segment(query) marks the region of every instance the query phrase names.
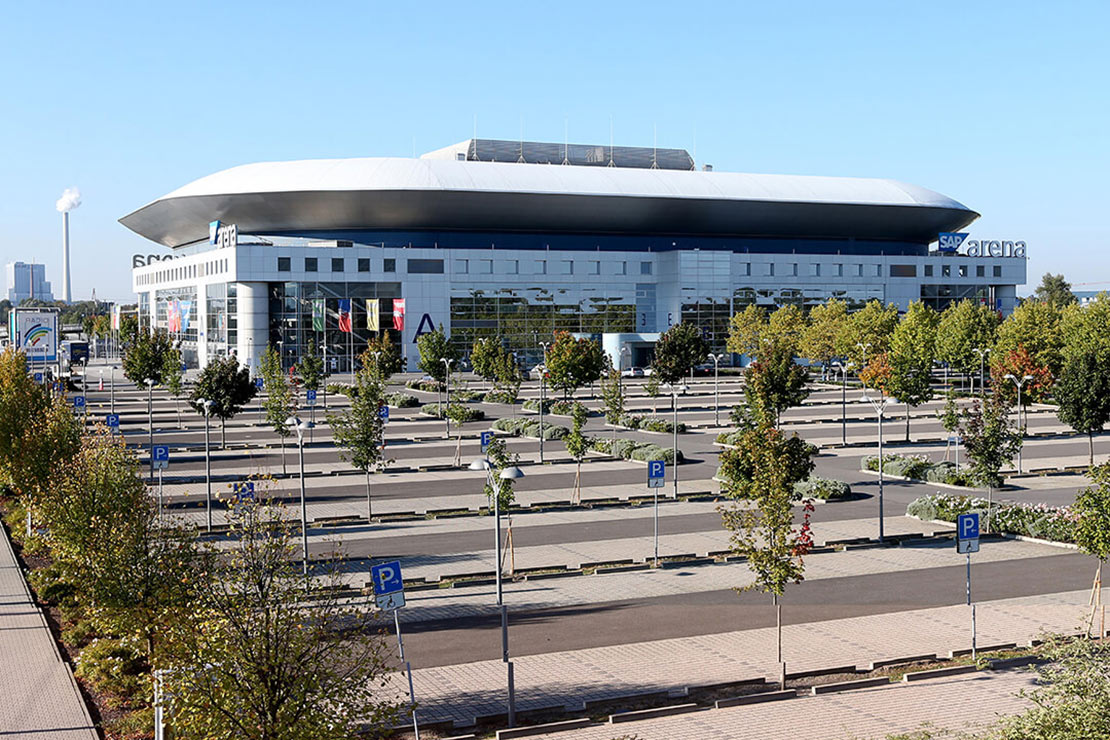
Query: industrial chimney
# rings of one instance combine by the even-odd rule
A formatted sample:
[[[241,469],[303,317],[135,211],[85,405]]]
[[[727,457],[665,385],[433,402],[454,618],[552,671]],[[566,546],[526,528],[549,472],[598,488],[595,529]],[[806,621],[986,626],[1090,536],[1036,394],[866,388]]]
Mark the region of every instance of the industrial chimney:
[[[63,261],[63,280],[62,299],[67,304],[72,302],[69,239],[69,223],[68,212],[81,205],[81,197],[77,187],[66,188],[56,203],[56,209],[62,213]]]

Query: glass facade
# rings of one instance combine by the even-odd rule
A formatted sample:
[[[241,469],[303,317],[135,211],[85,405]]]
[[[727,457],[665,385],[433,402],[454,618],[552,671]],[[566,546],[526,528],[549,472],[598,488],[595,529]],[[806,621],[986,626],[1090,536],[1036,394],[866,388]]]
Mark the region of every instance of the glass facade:
[[[944,309],[951,304],[967,299],[989,305],[994,303],[991,289],[987,286],[977,285],[921,285],[921,299],[923,303],[939,311]]]
[[[181,309],[180,330],[170,331],[171,337],[178,342],[184,363],[195,368],[198,363],[197,345],[198,335],[198,321],[197,290],[195,286],[159,290],[155,291],[155,328],[169,331],[171,304]]]
[[[365,348],[367,341],[377,332],[367,326],[368,317],[366,299],[380,299],[380,330],[392,328],[392,299],[402,297],[400,282],[306,282],[269,283],[270,344],[280,349],[284,368],[292,366],[300,355],[306,352],[310,341],[314,341],[318,352],[327,356],[328,370],[334,372],[350,372],[352,354],[357,357]],[[339,303],[340,299],[350,299],[352,308],[352,333],[339,331]],[[324,332],[314,331],[312,316],[313,300],[324,299],[325,313]],[[390,333],[399,353],[403,352],[400,340],[395,331]]]

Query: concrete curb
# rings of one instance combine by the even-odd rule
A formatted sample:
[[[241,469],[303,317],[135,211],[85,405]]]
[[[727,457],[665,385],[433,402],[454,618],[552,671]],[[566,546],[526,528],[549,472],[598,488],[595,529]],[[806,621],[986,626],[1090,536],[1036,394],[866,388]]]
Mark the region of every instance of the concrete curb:
[[[498,730],[496,734],[496,740],[505,740],[574,729],[579,729],[594,724],[590,718],[581,718],[516,728]]]
[[[878,686],[891,683],[889,677],[883,676],[878,677],[868,678],[811,686],[811,693],[812,696],[853,690]]]
[[[748,705],[789,699],[797,697],[797,692],[792,689],[786,689],[728,698],[716,701],[714,707],[718,709]]]
[[[694,702],[672,706],[626,712],[610,715],[609,724],[625,723],[699,711],[705,709]]]
[[[977,666],[969,664],[912,672],[904,674],[903,678],[903,682],[911,682],[935,678],[939,678],[976,672],[980,669]]]

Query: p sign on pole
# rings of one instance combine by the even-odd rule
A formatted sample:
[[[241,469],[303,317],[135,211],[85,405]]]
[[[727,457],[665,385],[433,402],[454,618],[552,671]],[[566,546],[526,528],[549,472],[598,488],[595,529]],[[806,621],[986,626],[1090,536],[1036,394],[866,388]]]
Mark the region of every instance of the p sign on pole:
[[[72,399],[72,403],[75,411],[79,412],[84,413],[86,409],[86,397],[83,395],[75,395]]]
[[[264,387],[264,378],[260,377],[256,377],[254,382],[257,389],[261,391]]]
[[[306,392],[306,405],[313,408],[316,404],[317,396],[317,391],[314,389],[307,389]]]
[[[118,433],[120,424],[120,419],[118,414],[110,413],[105,415],[105,422],[112,434]]]
[[[169,466],[170,454],[168,445],[155,445],[152,450],[152,454],[153,468],[157,470],[166,470]]]
[[[480,435],[481,452],[483,455],[487,452],[494,435],[493,431],[483,431]]]
[[[379,418],[384,422],[389,422],[389,409],[388,405],[382,405],[379,409]]]
[[[661,488],[664,486],[665,474],[665,462],[660,460],[658,461],[650,461],[648,464],[648,488]]]
[[[371,579],[378,607],[384,611],[389,611],[404,606],[403,580],[399,561],[392,561],[371,566]]]
[[[957,551],[966,555],[966,591],[967,605],[971,607],[972,633],[972,656],[974,660],[977,656],[976,633],[976,613],[975,606],[972,602],[971,571],[971,552],[979,552],[979,513],[969,513],[959,515],[957,519]]]

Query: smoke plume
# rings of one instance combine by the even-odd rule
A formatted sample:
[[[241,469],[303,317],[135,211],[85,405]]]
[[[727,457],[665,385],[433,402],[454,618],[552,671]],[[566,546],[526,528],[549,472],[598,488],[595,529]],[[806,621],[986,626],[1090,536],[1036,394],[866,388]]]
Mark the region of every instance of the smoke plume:
[[[60,212],[64,213],[72,210],[81,205],[81,196],[79,190],[75,187],[71,187],[65,189],[61,197],[56,201],[56,209]]]

